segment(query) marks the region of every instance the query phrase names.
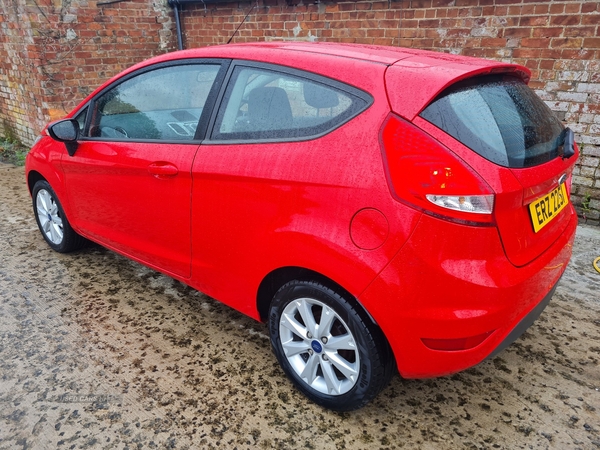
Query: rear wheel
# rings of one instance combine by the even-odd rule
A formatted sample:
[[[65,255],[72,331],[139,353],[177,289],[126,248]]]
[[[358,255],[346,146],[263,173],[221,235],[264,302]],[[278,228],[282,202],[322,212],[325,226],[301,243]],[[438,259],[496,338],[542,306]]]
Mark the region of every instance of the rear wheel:
[[[270,308],[269,324],[272,347],[283,369],[299,390],[319,405],[338,411],[347,411],[359,408],[374,398],[388,382],[395,366],[388,344],[380,331],[364,314],[360,314],[343,296],[319,283],[306,281],[292,281],[281,288],[275,295]]]
[[[33,205],[34,212],[37,224],[43,237],[52,249],[58,252],[64,253],[76,250],[84,246],[86,242],[84,238],[78,235],[71,227],[68,221],[60,203],[55,193],[47,181],[41,180],[35,183],[32,193]]]

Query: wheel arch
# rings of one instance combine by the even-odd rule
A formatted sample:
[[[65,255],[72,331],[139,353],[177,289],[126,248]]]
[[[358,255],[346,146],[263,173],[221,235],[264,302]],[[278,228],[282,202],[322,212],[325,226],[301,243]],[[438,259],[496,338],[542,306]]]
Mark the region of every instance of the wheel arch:
[[[33,188],[38,181],[48,181],[42,174],[34,170],[32,170],[28,173],[27,178],[27,185],[29,190],[30,196],[33,192]]]
[[[294,266],[277,268],[266,275],[260,284],[257,293],[257,310],[261,321],[265,323],[268,319],[269,306],[276,292],[284,285],[292,280],[307,281],[315,281],[320,283],[344,297],[363,317],[373,324],[378,328],[380,328],[372,316],[356,298],[356,297],[338,283],[330,278],[318,272],[306,268]]]
[[[46,170],[35,161],[35,158],[32,158],[28,165],[26,161],[26,182],[30,195],[32,195],[35,185],[38,181],[46,181],[51,186],[60,202],[63,209],[66,215],[70,220],[72,217],[69,201],[65,187],[65,181],[60,171],[54,170]]]

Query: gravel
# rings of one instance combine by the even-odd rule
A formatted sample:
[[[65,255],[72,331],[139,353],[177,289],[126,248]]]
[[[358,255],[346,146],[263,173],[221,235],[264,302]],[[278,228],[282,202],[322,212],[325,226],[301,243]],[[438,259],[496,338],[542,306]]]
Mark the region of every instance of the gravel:
[[[283,374],[271,352],[266,327],[184,285],[94,244],[75,254],[58,255],[46,245],[36,227],[22,167],[0,165],[0,449],[86,448],[119,449],[211,448],[225,449],[270,448],[343,449],[413,448],[426,449],[600,449],[600,274],[593,269],[592,260],[600,254],[600,228],[580,225],[573,258],[548,308],[530,329],[507,350],[469,370],[443,378],[424,380],[403,380],[398,377],[367,407],[352,413],[333,413],[314,405],[297,392]]]

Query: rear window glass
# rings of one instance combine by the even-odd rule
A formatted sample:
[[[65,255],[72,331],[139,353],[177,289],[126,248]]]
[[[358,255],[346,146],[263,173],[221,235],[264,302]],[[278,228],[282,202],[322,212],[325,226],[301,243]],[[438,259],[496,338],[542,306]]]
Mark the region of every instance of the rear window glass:
[[[505,76],[490,76],[477,78],[460,83],[445,91],[437,98],[421,113],[421,117],[432,123],[483,157],[501,166],[513,168],[531,167],[548,161],[558,156],[562,148],[563,126],[546,104],[519,78]]]

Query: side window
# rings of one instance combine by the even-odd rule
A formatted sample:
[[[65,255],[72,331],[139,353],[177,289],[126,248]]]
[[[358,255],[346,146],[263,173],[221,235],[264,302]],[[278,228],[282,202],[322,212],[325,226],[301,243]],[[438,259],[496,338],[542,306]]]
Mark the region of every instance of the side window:
[[[307,74],[307,78],[286,73],[264,69],[239,66],[233,72],[232,79],[228,86],[215,123],[212,140],[257,140],[266,139],[285,140],[312,137],[333,130],[361,112],[370,105],[370,98],[354,88],[335,83],[323,78],[323,82],[315,81],[314,76]]]
[[[130,78],[114,87],[95,100],[91,123],[88,133],[89,137],[123,140],[192,140],[205,103],[220,67],[213,64],[188,64],[155,69]]]

